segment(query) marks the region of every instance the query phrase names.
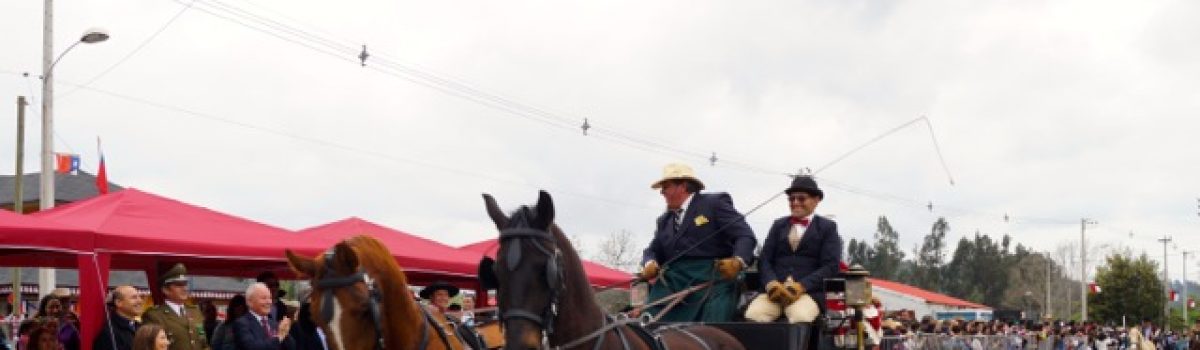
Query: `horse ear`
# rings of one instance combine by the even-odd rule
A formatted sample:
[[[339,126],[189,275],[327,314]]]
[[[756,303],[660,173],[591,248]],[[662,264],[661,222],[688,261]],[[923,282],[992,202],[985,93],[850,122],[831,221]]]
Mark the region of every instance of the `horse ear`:
[[[549,193],[543,190],[539,192],[539,198],[536,207],[539,221],[540,220],[548,227],[554,220],[555,211],[552,199]]]
[[[495,261],[490,257],[485,256],[481,260],[478,267],[478,278],[482,288],[486,290],[489,289],[498,289],[499,287],[498,277],[496,276],[494,267]]]
[[[351,246],[344,240],[333,247],[335,255],[333,263],[334,267],[340,270],[339,272],[350,272],[359,265],[357,254]]]
[[[315,275],[316,267],[314,259],[301,256],[294,254],[290,249],[286,249],[285,252],[286,257],[291,268],[300,275],[304,277],[310,277]]]
[[[509,219],[498,206],[494,198],[489,194],[484,193],[483,196],[485,203],[486,210],[489,216],[499,230],[502,230],[508,227]]]

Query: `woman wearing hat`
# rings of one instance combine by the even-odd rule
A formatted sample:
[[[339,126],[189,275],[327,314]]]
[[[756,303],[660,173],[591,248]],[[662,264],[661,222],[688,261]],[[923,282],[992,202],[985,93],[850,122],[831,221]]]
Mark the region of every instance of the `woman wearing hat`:
[[[439,312],[446,313],[451,299],[459,294],[459,288],[444,281],[437,281],[421,290],[418,295],[422,298],[429,301],[432,306],[436,307]]]
[[[786,191],[790,214],[775,220],[764,243],[759,262],[759,271],[765,294],[758,295],[750,304],[745,315],[747,319],[758,322],[773,322],[783,313],[791,323],[812,322],[824,308],[823,280],[838,275],[843,245],[835,222],[815,213],[816,208],[823,198],[823,193],[811,176],[796,176]]]
[[[705,186],[688,166],[681,164],[668,164],[664,170],[663,177],[652,185],[665,199],[668,210],[657,218],[655,236],[644,252],[642,278],[657,279],[650,289],[648,298],[651,302],[692,286],[714,281],[705,291],[691,294],[661,317],[662,322],[725,322],[733,320],[738,296],[736,281],[741,272],[753,258],[756,239],[751,229],[734,207],[730,195],[723,193],[699,193]],[[662,311],[662,305],[646,310],[655,315]]]

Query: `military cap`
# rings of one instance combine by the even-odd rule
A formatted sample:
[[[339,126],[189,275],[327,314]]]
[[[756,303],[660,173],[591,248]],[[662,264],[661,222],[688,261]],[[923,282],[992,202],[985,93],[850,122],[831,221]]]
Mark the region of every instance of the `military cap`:
[[[182,263],[177,263],[171,268],[165,272],[160,276],[160,285],[163,286],[173,283],[178,283],[180,282],[187,283],[186,268]]]

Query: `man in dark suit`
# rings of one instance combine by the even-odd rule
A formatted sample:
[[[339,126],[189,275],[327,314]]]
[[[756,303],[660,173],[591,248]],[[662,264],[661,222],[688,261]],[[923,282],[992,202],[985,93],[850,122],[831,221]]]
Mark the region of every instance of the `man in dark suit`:
[[[752,260],[756,239],[752,231],[735,208],[729,195],[725,193],[698,193],[705,188],[691,168],[682,164],[670,164],[665,167],[663,177],[652,185],[664,197],[668,210],[657,219],[655,236],[644,251],[642,277],[655,280],[647,297],[651,302],[679,291],[711,280],[715,283],[705,291],[691,294],[661,317],[662,321],[692,321],[715,322],[732,321],[738,299],[737,280],[741,272]],[[661,312],[662,306],[646,309],[653,314]]]
[[[108,320],[94,339],[92,349],[97,350],[132,350],[132,340],[138,324],[134,321],[143,313],[143,301],[134,287],[130,286],[119,286],[109,293],[108,302],[110,309]]]
[[[823,198],[823,193],[811,176],[796,176],[785,192],[788,196],[790,215],[775,220],[764,243],[759,262],[759,272],[766,293],[758,296],[751,302],[745,314],[746,318],[758,322],[773,322],[783,313],[791,323],[812,322],[824,308],[823,280],[838,274],[844,245],[838,233],[836,222],[815,214],[815,209]]]
[[[267,286],[271,293],[272,304],[269,315],[271,319],[277,322],[282,320],[287,313],[288,308],[283,302],[282,298],[286,295],[286,292],[280,289],[280,283],[278,278],[272,271],[266,271],[261,273],[256,277],[256,281],[262,283]]]
[[[197,306],[186,304],[189,298],[188,281],[186,274],[186,267],[182,264],[177,264],[160,276],[160,288],[165,300],[162,304],[148,310],[143,315],[143,323],[148,324],[156,324],[163,327],[170,341],[170,350],[209,350],[210,347],[204,335],[202,313]]]
[[[269,317],[272,303],[272,295],[268,287],[260,282],[256,282],[248,288],[245,295],[250,312],[234,321],[233,328],[236,348],[240,350],[295,350],[295,344],[289,333],[292,321],[286,315],[279,323]]]

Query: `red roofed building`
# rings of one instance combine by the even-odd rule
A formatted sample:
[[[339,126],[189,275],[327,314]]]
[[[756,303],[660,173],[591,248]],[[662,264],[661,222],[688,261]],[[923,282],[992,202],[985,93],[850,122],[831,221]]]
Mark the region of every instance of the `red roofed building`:
[[[917,319],[927,316],[932,316],[939,319],[948,319],[960,317],[967,320],[978,319],[991,320],[993,308],[983,305],[974,303],[901,283],[879,279],[870,278],[873,296],[880,300],[885,310],[889,311],[900,310],[913,310]]]

